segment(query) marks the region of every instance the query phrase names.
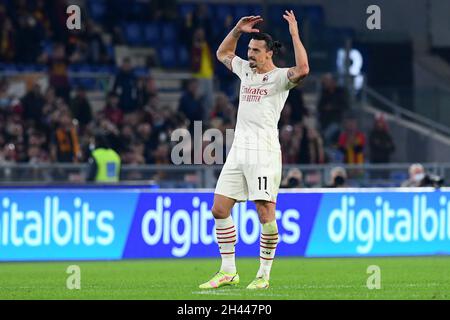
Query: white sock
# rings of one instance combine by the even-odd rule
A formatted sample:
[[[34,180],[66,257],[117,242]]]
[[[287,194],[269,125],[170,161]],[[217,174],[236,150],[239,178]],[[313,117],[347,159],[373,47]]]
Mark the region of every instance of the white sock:
[[[215,219],[216,231],[216,235],[222,260],[221,270],[227,273],[236,274],[235,255],[235,251],[236,235],[235,226],[231,216],[227,217],[229,218],[223,219]]]
[[[278,241],[278,230],[276,220],[262,225],[262,230],[260,240],[260,267],[257,273],[257,277],[262,277],[267,280],[271,279],[270,278],[270,273]]]

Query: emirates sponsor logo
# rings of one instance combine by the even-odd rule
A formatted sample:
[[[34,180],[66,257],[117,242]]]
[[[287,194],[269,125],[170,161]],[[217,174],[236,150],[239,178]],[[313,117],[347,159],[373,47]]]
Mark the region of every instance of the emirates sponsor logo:
[[[243,85],[242,90],[241,101],[250,102],[260,102],[261,98],[262,97],[268,95],[268,89],[255,88],[244,86]]]
[[[244,86],[242,88],[242,93],[245,94],[255,95],[264,96],[268,95],[268,91],[267,89],[255,88]]]

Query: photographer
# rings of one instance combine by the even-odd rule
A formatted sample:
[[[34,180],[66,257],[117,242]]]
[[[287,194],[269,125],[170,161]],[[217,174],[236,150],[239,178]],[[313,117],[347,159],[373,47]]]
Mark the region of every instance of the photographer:
[[[345,169],[341,167],[335,167],[331,170],[330,174],[331,176],[330,180],[331,180],[330,184],[325,187],[327,188],[342,188],[347,187],[346,180],[347,182],[347,174]]]
[[[293,168],[288,171],[288,173],[281,183],[281,187],[284,188],[299,188],[303,187],[303,176],[302,172],[298,169],[297,168]]]
[[[426,173],[424,168],[421,164],[417,163],[411,165],[409,169],[409,179],[402,183],[401,187],[430,187],[439,188],[443,186],[444,182],[443,178],[433,174]]]

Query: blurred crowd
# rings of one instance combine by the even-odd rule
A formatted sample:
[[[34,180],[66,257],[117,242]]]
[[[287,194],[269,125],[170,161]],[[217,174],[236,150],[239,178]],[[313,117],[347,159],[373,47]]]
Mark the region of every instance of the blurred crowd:
[[[62,44],[67,49],[67,60],[74,63],[114,64],[112,48],[113,38],[103,36],[105,27],[91,19],[82,22],[85,27],[79,31],[71,32],[66,27],[67,16],[66,11],[69,2],[62,0],[37,0],[32,2],[25,0],[15,0],[0,4],[0,59],[1,63],[44,64],[49,63],[51,68],[52,61],[48,61],[47,56],[55,44]]]
[[[190,69],[193,77],[185,83],[181,97],[175,110],[160,102],[157,83],[151,76],[139,77],[134,73],[131,60],[126,58],[121,62],[101,110],[94,112],[83,86],[71,87],[67,69],[74,63],[113,64],[115,60],[111,46],[125,42],[119,28],[113,24],[100,24],[88,18],[85,28],[78,32],[68,32],[66,27],[65,0],[35,0],[31,8],[27,0],[12,0],[6,12],[6,6],[0,2],[0,62],[5,63],[36,63],[46,65],[50,85],[45,90],[36,82],[29,82],[25,96],[19,97],[9,95],[7,78],[0,79],[0,164],[25,163],[85,163],[93,147],[92,138],[99,133],[106,135],[113,148],[120,154],[123,164],[170,164],[172,143],[170,139],[172,131],[183,127],[193,132],[193,122],[203,120],[203,129],[216,128],[222,132],[235,126],[239,95],[235,76],[221,65],[214,56],[215,49],[232,27],[233,17],[226,18],[221,30],[212,34],[212,21],[205,6],[200,4],[194,14],[188,14],[182,22],[184,44],[190,51]],[[314,164],[335,163],[360,164],[369,161],[373,163],[387,163],[395,150],[395,145],[383,115],[376,116],[371,132],[362,132],[359,127],[357,114],[353,113],[348,92],[328,73],[321,78],[321,91],[317,105],[312,108],[306,106],[301,85],[291,91],[279,121],[279,134],[284,164]],[[148,5],[157,5],[158,10],[142,12],[141,19],[177,19],[173,12],[174,1],[153,1]],[[276,64],[284,68],[285,61],[279,60]],[[114,21],[113,9],[107,21]]]
[[[84,88],[79,86],[66,94],[56,84],[50,85],[44,93],[38,83],[32,83],[24,96],[20,99],[8,96],[6,79],[0,82],[0,148],[4,149],[0,155],[0,161],[33,162],[85,162],[90,138],[100,130],[107,135],[113,146],[122,155],[125,164],[137,164],[170,163],[170,133],[177,128],[187,128],[193,133],[194,121],[203,121],[203,130],[211,127],[219,129],[224,133],[235,126],[238,100],[232,101],[224,92],[215,92],[212,109],[205,107],[206,98],[201,94],[199,79],[194,78],[186,82],[176,110],[164,105],[160,101],[155,81],[152,77],[139,78],[134,75],[129,61],[125,59],[101,110],[94,113]],[[367,135],[358,128],[358,119],[346,110],[345,104],[335,101],[325,85],[317,107],[319,126],[312,125],[310,111],[304,105],[301,85],[291,91],[279,121],[279,135],[284,164],[311,164],[336,163],[359,164],[365,162],[366,148],[370,149],[370,163],[385,163],[390,161],[390,155],[396,149],[383,115],[375,117],[373,128]]]
[[[163,153],[164,144],[170,140],[170,130],[184,126],[185,117],[157,103],[157,96],[153,79],[142,80],[138,87],[136,105],[131,106],[126,103],[127,96],[123,94],[125,92],[123,74],[119,74],[116,79],[114,90],[109,93],[106,99],[104,107],[94,114],[85,89],[81,87],[76,88],[67,102],[62,95],[57,95],[55,87],[50,86],[44,93],[38,83],[32,84],[25,96],[20,99],[11,99],[4,93],[7,86],[5,79],[0,84],[0,145],[4,151],[0,155],[0,161],[27,162],[39,163],[44,162],[55,162],[76,163],[85,161],[91,138],[97,133],[101,132],[107,135],[115,149],[121,152],[125,163],[137,164],[152,163],[168,163],[167,151]],[[117,94],[118,87],[123,89],[122,94]]]
[[[165,0],[139,1],[140,12],[130,12],[125,7],[127,1],[117,0],[110,0],[105,10],[104,17],[100,20],[95,20],[89,9],[88,1],[78,1],[82,9],[82,28],[78,30],[69,30],[66,25],[68,16],[66,12],[67,7],[73,3],[67,0],[9,0],[0,2],[0,63],[36,64],[47,64],[46,56],[53,51],[53,47],[58,44],[63,45],[66,50],[66,59],[72,63],[106,65],[113,65],[115,60],[114,45],[133,45],[128,38],[124,26],[128,23],[141,23],[162,22],[169,23],[176,28],[175,32],[184,35],[179,37],[174,36],[174,40],[179,41],[180,46],[187,49],[193,55],[189,63],[190,68],[201,73],[206,70],[200,70],[204,55],[211,55],[234,24],[234,16],[228,15],[224,20],[222,26],[217,27],[217,23],[213,22],[206,4],[199,3],[195,10],[185,15],[180,14],[175,0]],[[212,68],[219,66],[212,61]]]

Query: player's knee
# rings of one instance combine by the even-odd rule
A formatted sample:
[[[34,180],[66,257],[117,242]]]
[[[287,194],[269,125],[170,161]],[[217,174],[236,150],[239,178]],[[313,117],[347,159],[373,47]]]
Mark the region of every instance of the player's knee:
[[[230,214],[224,207],[220,205],[214,204],[211,210],[214,217],[214,218],[219,219],[223,219],[227,218]]]

